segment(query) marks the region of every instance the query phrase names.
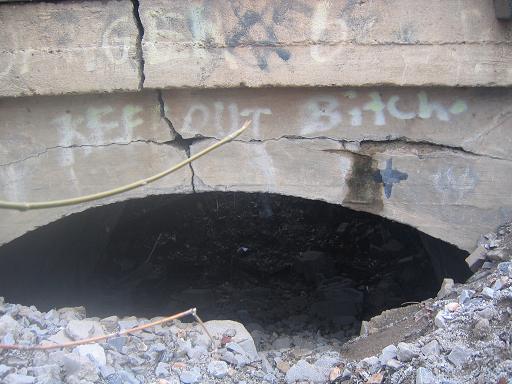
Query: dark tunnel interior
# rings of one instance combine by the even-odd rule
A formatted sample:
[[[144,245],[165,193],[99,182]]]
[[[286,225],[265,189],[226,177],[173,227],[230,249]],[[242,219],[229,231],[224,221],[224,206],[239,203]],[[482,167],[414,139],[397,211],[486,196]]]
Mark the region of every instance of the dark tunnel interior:
[[[344,330],[344,336],[357,332],[361,321],[389,309],[435,296],[443,277],[451,277],[460,283],[471,275],[464,261],[467,253],[407,226],[373,215],[322,202],[275,194],[210,192],[187,195],[169,195],[133,200],[90,209],[64,218],[29,233],[0,248],[0,294],[9,302],[36,306],[40,311],[67,306],[86,306],[88,316],[133,315],[143,317],[163,316],[196,306],[203,319],[229,319],[267,327],[307,327],[331,334]]]

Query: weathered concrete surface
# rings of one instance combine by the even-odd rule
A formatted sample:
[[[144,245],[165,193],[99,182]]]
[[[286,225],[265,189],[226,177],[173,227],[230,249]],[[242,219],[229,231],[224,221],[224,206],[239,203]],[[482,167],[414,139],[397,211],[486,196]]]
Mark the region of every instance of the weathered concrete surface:
[[[20,98],[15,100],[7,99],[0,101],[0,113],[2,117],[0,124],[0,198],[18,201],[35,201],[59,199],[93,193],[120,186],[155,174],[186,158],[185,150],[172,145],[174,135],[160,115],[160,105],[155,92],[151,93],[95,96],[39,97]],[[191,173],[188,167],[178,172],[152,184],[116,197],[69,207],[26,212],[2,211],[0,222],[0,243],[11,240],[36,227],[46,224],[63,216],[94,206],[135,197],[191,191]]]
[[[251,131],[240,138],[242,142],[229,144],[209,159],[200,159],[193,164],[195,190],[222,190],[267,191],[320,199],[371,212],[418,227],[425,232],[472,251],[479,233],[490,230],[509,218],[512,212],[511,181],[505,175],[512,170],[512,141],[508,133],[512,126],[512,91],[503,89],[474,90],[377,88],[373,89],[307,89],[215,90],[207,91],[179,90],[163,92],[167,114],[177,132],[186,137],[220,138],[241,125],[244,119],[253,119]],[[191,147],[192,154],[204,146],[206,142],[201,141]]]
[[[167,112],[178,132],[185,138],[199,136],[220,138],[233,131],[243,123],[244,119],[253,119],[251,138],[257,140],[273,140],[284,137],[329,138],[357,147],[359,142],[395,140],[420,143],[430,143],[458,148],[472,153],[512,160],[512,138],[509,133],[512,126],[512,91],[508,89],[389,88],[378,88],[282,89],[194,90],[176,90],[163,92]]]
[[[233,1],[140,0],[140,7],[128,0],[114,0],[52,3],[0,3],[0,96],[40,95],[74,93],[97,93],[144,88],[206,87],[317,86],[406,85],[473,86],[508,86],[512,84],[512,24],[497,20],[492,0],[445,1],[441,0],[340,1],[314,0],[290,1]]]
[[[0,104],[0,198],[17,201],[58,199],[100,191],[152,175],[185,158],[188,148],[175,135],[192,138],[191,154],[241,126],[245,119],[253,119],[252,127],[238,139],[177,173],[158,182],[113,199],[67,208],[29,212],[5,211],[0,218],[0,243],[6,242],[36,227],[91,206],[152,194],[217,190],[226,191],[265,191],[323,200],[376,214],[414,226],[427,233],[470,251],[474,249],[479,235],[512,218],[512,180],[507,176],[512,170],[512,140],[509,134],[512,124],[512,91],[506,89],[382,88],[183,90],[164,91],[161,98],[154,92],[97,96],[37,97],[2,100]]]
[[[137,90],[141,81],[141,64],[137,46],[139,34],[133,12],[133,3],[128,0],[96,2],[95,1],[46,3],[41,2],[31,3],[0,4],[0,23],[2,31],[0,37],[0,96],[17,96],[24,95],[99,92],[118,90]]]
[[[491,86],[512,84],[512,26],[497,20],[492,0],[442,1],[404,0],[384,1],[279,1],[199,1],[141,0],[139,12],[145,32],[142,43],[145,62],[145,87],[236,87],[242,85],[256,87],[268,85],[295,86],[343,85],[354,86],[383,84],[394,85],[408,85]]]

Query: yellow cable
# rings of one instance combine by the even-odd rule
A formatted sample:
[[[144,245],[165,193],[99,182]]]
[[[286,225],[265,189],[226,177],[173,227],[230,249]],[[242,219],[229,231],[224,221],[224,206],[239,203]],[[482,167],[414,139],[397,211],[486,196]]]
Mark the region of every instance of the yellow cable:
[[[210,146],[185,160],[162,172],[147,178],[119,187],[109,190],[93,194],[72,198],[59,200],[40,202],[24,202],[0,201],[0,208],[6,209],[25,210],[49,208],[74,205],[111,196],[122,193],[153,182],[179,169],[228,142],[232,140],[238,136],[249,127],[251,121],[247,120],[240,129],[236,131]]]

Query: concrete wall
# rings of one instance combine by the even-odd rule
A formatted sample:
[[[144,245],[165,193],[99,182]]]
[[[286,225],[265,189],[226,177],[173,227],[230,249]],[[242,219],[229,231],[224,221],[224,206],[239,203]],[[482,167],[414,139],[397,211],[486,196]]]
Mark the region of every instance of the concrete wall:
[[[240,126],[245,119],[252,118],[253,124],[249,132],[187,168],[158,182],[112,199],[66,208],[26,212],[5,211],[0,218],[0,242],[7,242],[34,228],[88,207],[135,197],[181,192],[188,193],[214,190],[229,191],[266,191],[323,200],[376,214],[406,223],[467,250],[472,250],[481,234],[512,218],[512,180],[508,176],[512,168],[512,140],[509,133],[512,126],[512,92],[508,89],[376,88],[173,90],[162,92],[161,96],[155,91],[97,96],[30,97],[0,100],[0,198],[20,201],[64,198],[103,190],[149,176],[186,157],[188,149],[175,140],[178,135],[194,139],[189,149],[194,153]]]
[[[354,86],[369,85],[508,86],[512,84],[512,28],[510,22],[499,21],[496,17],[492,0],[369,0],[365,1],[345,0],[336,1],[320,0],[274,1],[140,0],[140,7],[128,0],[114,1],[70,1],[54,3],[0,3],[0,96],[9,96],[109,92],[116,90],[134,91],[143,88],[273,86]]]

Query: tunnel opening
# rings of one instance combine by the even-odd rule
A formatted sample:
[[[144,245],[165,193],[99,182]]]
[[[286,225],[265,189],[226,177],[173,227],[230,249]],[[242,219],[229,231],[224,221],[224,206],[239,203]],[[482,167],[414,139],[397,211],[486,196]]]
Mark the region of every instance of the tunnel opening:
[[[342,341],[359,334],[361,322],[388,309],[427,299],[436,295],[443,277],[450,277],[461,283],[472,274],[463,260],[468,253],[405,225],[374,215],[323,202],[273,194],[208,192],[189,195],[150,197],[94,208],[62,219],[25,235],[0,248],[0,294],[9,302],[36,306],[41,311],[70,306],[85,306],[88,316],[106,317],[112,315],[151,318],[195,307],[204,320],[227,319],[241,322],[252,332],[257,331],[262,335],[295,335],[328,336]]]

